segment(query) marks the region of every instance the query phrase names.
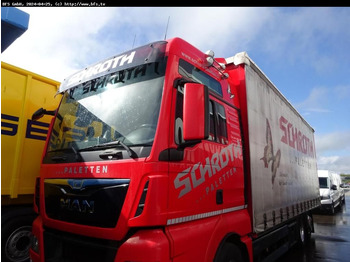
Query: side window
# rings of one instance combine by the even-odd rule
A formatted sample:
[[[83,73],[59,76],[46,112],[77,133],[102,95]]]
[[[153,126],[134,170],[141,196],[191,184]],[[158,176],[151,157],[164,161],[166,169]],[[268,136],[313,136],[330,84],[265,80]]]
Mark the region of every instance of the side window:
[[[225,109],[221,104],[215,103],[216,104],[217,114],[217,136],[218,142],[224,144],[228,144],[227,133],[227,125],[226,118]]]
[[[215,136],[216,138],[215,133],[216,133],[215,130],[215,118],[213,108],[213,102],[211,99],[209,102],[209,111],[210,119],[209,126],[210,124],[209,135],[208,140],[213,141],[215,141]]]
[[[210,76],[194,66],[184,60],[180,59],[179,62],[179,72],[184,78],[192,80],[192,81],[206,85],[208,88],[216,93],[221,97],[223,96],[221,86],[219,82]]]

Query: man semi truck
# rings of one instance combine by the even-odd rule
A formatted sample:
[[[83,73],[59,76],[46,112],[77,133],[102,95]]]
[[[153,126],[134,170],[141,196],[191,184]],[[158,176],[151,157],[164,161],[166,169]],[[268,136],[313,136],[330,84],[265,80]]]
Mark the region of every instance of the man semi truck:
[[[179,37],[143,46],[102,61],[74,74],[63,81],[59,90],[63,97],[50,130],[37,183],[35,209],[40,213],[33,224],[33,239],[30,253],[33,261],[236,261],[273,261],[296,243],[303,244],[313,232],[312,210],[320,205],[319,191],[313,130],[245,52],[226,59],[215,59],[212,51],[203,53]],[[39,119],[45,113],[37,112],[32,118]]]
[[[8,261],[17,262],[29,260],[29,251],[31,235],[31,226],[36,215],[33,209],[33,199],[35,184],[35,180],[39,173],[42,154],[51,117],[46,116],[38,121],[31,121],[31,115],[41,106],[52,109],[56,109],[60,100],[60,96],[55,97],[60,83],[42,76],[3,62],[1,62],[1,205],[1,255],[2,261]]]

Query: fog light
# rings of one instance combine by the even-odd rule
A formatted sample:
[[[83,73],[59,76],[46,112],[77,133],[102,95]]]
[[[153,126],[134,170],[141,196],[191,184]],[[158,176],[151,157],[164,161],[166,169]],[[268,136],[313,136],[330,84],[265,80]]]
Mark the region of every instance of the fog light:
[[[33,234],[31,241],[31,248],[34,252],[39,253],[39,245],[38,238],[34,235]]]

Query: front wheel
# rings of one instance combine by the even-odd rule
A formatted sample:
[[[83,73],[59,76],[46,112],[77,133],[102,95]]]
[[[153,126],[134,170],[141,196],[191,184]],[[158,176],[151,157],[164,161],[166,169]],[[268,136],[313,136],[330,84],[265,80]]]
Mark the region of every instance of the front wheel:
[[[225,243],[219,251],[216,256],[214,262],[242,262],[244,261],[240,250],[237,246],[232,243]]]
[[[25,262],[29,261],[29,252],[32,234],[32,224],[35,217],[36,216],[27,214],[26,215],[18,213],[18,216],[12,216],[4,221],[2,221],[1,244],[1,261],[6,262]],[[15,215],[18,212],[14,212]],[[2,220],[4,219],[2,216]]]

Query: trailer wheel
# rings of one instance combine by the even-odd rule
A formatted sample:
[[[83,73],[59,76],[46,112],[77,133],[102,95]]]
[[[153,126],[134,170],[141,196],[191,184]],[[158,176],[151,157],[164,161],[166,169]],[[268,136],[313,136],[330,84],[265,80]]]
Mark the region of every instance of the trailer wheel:
[[[311,238],[312,226],[313,221],[311,216],[307,214],[299,219],[298,224],[298,242],[299,246],[304,247],[310,239]]]
[[[242,262],[244,261],[240,250],[236,245],[232,243],[226,242],[222,247],[217,254],[215,258],[215,262]]]
[[[306,241],[306,237],[305,226],[304,220],[305,219],[301,218],[298,223],[298,243],[300,246],[304,246]]]
[[[311,238],[311,233],[312,233],[314,228],[313,225],[313,219],[312,215],[308,214],[305,217],[305,243],[309,242]]]
[[[1,260],[4,262],[22,262],[29,261],[29,252],[32,234],[32,224],[35,217],[34,215],[28,215],[20,214],[22,215],[12,216],[5,220],[2,216],[1,248]],[[18,212],[13,212],[14,215]]]

